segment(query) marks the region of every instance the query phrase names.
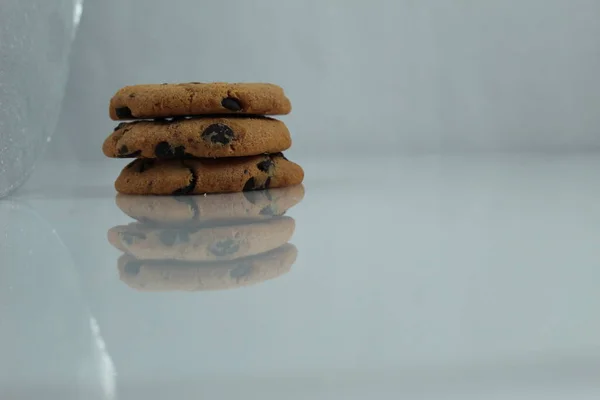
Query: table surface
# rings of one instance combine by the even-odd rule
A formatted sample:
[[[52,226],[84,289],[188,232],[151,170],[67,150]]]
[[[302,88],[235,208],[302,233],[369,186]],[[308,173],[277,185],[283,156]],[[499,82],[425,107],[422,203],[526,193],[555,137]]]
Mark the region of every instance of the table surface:
[[[185,198],[116,197],[112,184],[124,161],[40,166],[29,182],[14,197],[0,201],[0,309],[1,321],[0,398],[91,399],[186,399],[190,398],[249,399],[361,399],[374,395],[378,398],[452,399],[597,399],[600,394],[600,290],[600,157],[595,154],[551,155],[487,155],[316,159],[298,160],[306,169],[304,188],[247,195],[214,195]]]

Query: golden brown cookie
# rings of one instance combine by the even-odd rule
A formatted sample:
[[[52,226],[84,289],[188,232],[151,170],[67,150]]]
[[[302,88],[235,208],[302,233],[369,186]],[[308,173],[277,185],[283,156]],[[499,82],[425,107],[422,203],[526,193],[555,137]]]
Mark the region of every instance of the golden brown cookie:
[[[289,114],[291,110],[291,105],[282,88],[276,85],[267,83],[201,83],[193,82],[176,84],[154,84],[127,86],[119,90],[111,99],[109,111],[110,117],[114,120],[148,119],[181,116],[190,116],[212,114],[229,114],[233,113],[263,115],[278,115]]]
[[[293,186],[302,183],[304,176],[304,171],[300,166],[287,159],[280,153],[269,155],[215,159],[175,159],[171,160],[137,159],[125,167],[115,182],[115,189],[122,194],[139,195],[177,195],[236,192]]]
[[[111,228],[108,233],[108,239],[111,244],[120,250],[143,260],[213,261],[224,260],[231,260],[257,254],[271,250],[285,244],[292,237],[295,227],[295,221],[289,217],[273,217],[273,218],[251,223],[209,227],[188,226],[168,227],[134,223],[128,225]]]
[[[248,286],[281,276],[290,270],[297,257],[297,248],[291,244],[285,244],[274,250],[253,256],[231,261],[196,263],[185,263],[166,260],[154,261],[141,261],[130,255],[124,255],[119,258],[118,265],[120,279],[132,288],[142,291],[198,291],[223,290]]]
[[[252,220],[284,215],[286,211],[300,202],[304,196],[304,185],[296,185],[291,187],[234,193],[187,196],[137,196],[118,194],[116,198],[116,204],[124,213],[141,222],[167,225],[186,224],[202,224],[222,220]]]
[[[116,158],[182,158],[188,156],[213,158],[247,156],[280,152],[289,148],[292,143],[289,131],[283,122],[272,118],[260,117],[239,118],[235,117],[212,117],[208,118],[179,119],[159,121],[140,121],[119,124],[114,131],[104,142],[103,151],[106,156]]]

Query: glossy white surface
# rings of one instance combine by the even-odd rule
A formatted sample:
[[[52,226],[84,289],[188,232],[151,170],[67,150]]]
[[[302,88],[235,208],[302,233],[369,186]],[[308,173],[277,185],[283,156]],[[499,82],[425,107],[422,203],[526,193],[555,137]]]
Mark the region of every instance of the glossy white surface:
[[[173,399],[202,398],[239,399],[361,399],[366,397],[432,399],[596,399],[600,394],[599,246],[600,228],[600,156],[592,155],[520,155],[430,156],[407,158],[296,160],[306,168],[305,198],[287,213],[297,224],[291,242],[298,248],[298,259],[287,273],[251,286],[218,291],[139,292],[121,280],[116,264],[121,253],[106,240],[109,229],[134,221],[116,205],[112,182],[124,163],[116,161],[82,165],[46,166],[14,197],[0,201],[0,304],[1,328],[0,387],[4,398]]]

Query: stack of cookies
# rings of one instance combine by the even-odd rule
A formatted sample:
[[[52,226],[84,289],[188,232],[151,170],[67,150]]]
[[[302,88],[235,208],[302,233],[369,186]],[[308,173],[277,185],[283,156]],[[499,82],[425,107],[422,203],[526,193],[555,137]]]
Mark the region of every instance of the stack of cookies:
[[[281,152],[290,148],[292,141],[285,123],[266,115],[285,115],[291,111],[291,105],[282,88],[273,84],[253,83],[193,83],[181,84],[159,84],[130,86],[120,89],[110,101],[110,117],[114,120],[132,120],[118,125],[104,143],[103,151],[106,156],[114,158],[137,158],[123,169],[115,184],[116,191],[125,194],[148,195],[176,195],[235,192],[292,186],[302,183],[304,172],[300,166],[286,159]]]

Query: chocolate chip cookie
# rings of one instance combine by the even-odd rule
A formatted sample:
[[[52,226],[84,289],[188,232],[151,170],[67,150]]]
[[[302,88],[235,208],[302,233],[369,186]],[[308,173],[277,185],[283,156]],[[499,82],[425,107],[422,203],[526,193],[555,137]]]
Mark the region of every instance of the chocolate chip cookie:
[[[110,101],[109,115],[114,120],[150,119],[155,118],[212,114],[232,114],[279,115],[291,113],[291,105],[282,88],[274,84],[262,83],[205,83],[193,82],[176,84],[154,84],[127,86],[117,91]]]
[[[259,191],[252,191],[237,193],[185,196],[137,196],[118,194],[116,198],[116,204],[124,213],[141,222],[165,225],[192,224],[208,224],[215,221],[252,220],[284,215],[286,211],[300,202],[304,196],[304,188],[302,184],[289,187]]]
[[[212,159],[177,159],[171,160],[137,159],[125,167],[115,182],[115,189],[122,194],[157,195],[179,195],[245,191],[292,186],[302,183],[304,176],[304,171],[300,166],[286,159],[282,153],[258,156]]]
[[[140,259],[147,260],[209,261],[230,260],[257,254],[272,250],[288,242],[294,233],[295,225],[294,219],[287,217],[274,217],[269,219],[251,223],[233,225],[209,227],[187,226],[165,227],[137,223],[111,228],[108,234],[108,240],[115,247]]]
[[[268,252],[232,261],[226,261],[195,263],[185,263],[167,260],[153,261],[145,261],[137,259],[130,255],[124,255],[119,258],[118,265],[120,279],[130,287],[142,291],[199,291],[222,290],[248,286],[281,276],[290,270],[297,257],[297,249],[291,244],[284,244],[283,246]]]
[[[159,121],[141,121],[119,124],[114,131],[104,142],[103,151],[106,156],[116,158],[169,158],[202,157],[214,158],[246,156],[280,152],[289,148],[292,143],[289,131],[283,122],[269,117],[250,117],[246,118],[228,117],[179,119]]]

